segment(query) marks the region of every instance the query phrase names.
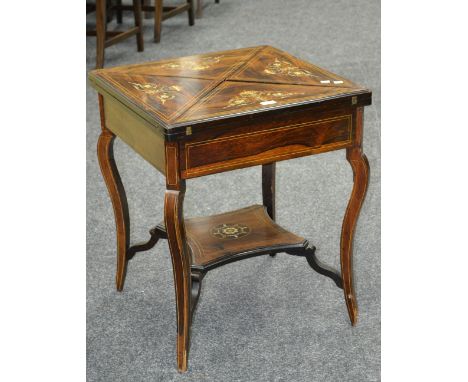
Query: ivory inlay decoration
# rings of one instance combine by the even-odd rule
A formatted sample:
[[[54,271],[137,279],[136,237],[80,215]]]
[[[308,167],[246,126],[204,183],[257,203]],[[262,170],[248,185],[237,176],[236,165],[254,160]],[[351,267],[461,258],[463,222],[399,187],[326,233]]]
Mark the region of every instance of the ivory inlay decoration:
[[[264,70],[265,73],[275,75],[281,74],[282,75],[286,75],[292,77],[313,77],[317,78],[320,76],[315,75],[311,72],[305,69],[300,68],[294,65],[290,62],[285,60],[281,60],[275,57],[275,61],[269,64]]]
[[[162,68],[179,69],[184,69],[198,71],[209,69],[211,66],[220,62],[220,59],[224,56],[217,56],[213,57],[209,57],[201,58],[196,60],[178,61],[171,62],[161,65]]]
[[[250,233],[250,229],[248,226],[241,224],[222,224],[212,228],[211,233],[213,236],[219,239],[237,239],[244,236],[248,235]]]
[[[241,91],[238,95],[230,99],[224,109],[228,108],[244,106],[253,104],[258,103],[263,105],[268,104],[272,104],[271,99],[282,99],[294,96],[302,95],[303,93],[288,92],[274,91],[264,91],[244,90],[246,91]]]
[[[142,83],[128,82],[136,89],[145,93],[146,94],[154,96],[164,105],[166,101],[174,99],[177,93],[181,91],[182,87],[175,85],[168,86],[159,84],[147,83]]]

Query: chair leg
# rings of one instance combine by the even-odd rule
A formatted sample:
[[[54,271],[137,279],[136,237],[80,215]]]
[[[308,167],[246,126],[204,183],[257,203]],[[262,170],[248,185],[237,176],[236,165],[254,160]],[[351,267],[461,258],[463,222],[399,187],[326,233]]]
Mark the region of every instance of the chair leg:
[[[114,17],[114,0],[110,0],[106,1],[106,22],[108,23],[112,22],[112,21]]]
[[[106,22],[106,0],[96,0],[96,68],[103,68],[104,64],[105,55],[104,55],[106,36],[107,23]]]
[[[144,18],[147,19],[152,19],[153,17],[153,15],[151,11],[145,11],[144,14]],[[143,7],[144,6],[151,6],[151,0],[142,0]]]
[[[155,0],[154,21],[154,42],[159,44],[161,37],[162,15],[163,13],[163,0]]]
[[[187,2],[190,6],[188,10],[188,14],[189,26],[193,26],[194,24],[194,7],[193,0],[187,0]]]
[[[136,35],[137,45],[137,50],[140,52],[144,50],[143,33],[142,21],[142,17],[141,0],[133,0],[133,6],[134,16],[135,26],[138,27],[138,31]]]
[[[122,24],[123,18],[123,12],[121,8],[122,4],[122,0],[115,0],[116,2],[116,12],[117,22],[118,24]]]
[[[196,17],[197,18],[202,18],[203,12],[203,0],[197,0]]]

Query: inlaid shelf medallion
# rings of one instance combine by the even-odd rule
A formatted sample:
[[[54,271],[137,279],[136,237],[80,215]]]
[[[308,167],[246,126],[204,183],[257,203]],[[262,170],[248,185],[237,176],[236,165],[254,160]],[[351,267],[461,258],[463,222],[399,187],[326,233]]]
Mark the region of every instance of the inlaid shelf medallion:
[[[98,158],[114,209],[117,237],[116,287],[119,291],[123,289],[128,263],[137,253],[150,250],[162,239],[167,239],[172,260],[176,295],[177,340],[177,366],[180,371],[187,371],[190,339],[190,329],[205,274],[214,268],[249,257],[282,253],[305,258],[311,268],[330,279],[343,291],[349,317],[353,326],[357,319],[357,307],[352,278],[352,245],[356,223],[367,189],[369,166],[362,149],[364,107],[372,103],[370,91],[344,78],[269,46],[254,47],[92,71],[88,77],[98,92],[102,130],[98,142]],[[304,238],[287,231],[275,222],[275,162],[340,149],[346,150],[346,157],[353,171],[353,187],[342,224],[340,255],[341,273],[317,260],[315,248]],[[164,222],[151,229],[149,241],[131,246],[128,204],[125,192],[113,155],[113,143],[116,136],[121,139],[165,176]],[[263,204],[206,217],[184,218],[183,207],[187,179],[248,167],[262,165],[262,190]],[[296,214],[299,222],[303,213],[301,208]]]
[[[237,224],[228,224],[224,223],[212,228],[211,233],[213,236],[219,239],[237,239],[246,235],[250,234],[250,228],[246,225],[235,223]]]

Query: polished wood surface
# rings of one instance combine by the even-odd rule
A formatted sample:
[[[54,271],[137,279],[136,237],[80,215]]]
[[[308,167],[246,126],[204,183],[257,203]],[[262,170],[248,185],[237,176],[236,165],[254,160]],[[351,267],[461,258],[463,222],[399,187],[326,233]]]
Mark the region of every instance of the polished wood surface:
[[[341,77],[270,46],[254,47],[127,66],[91,72],[90,79],[97,88],[105,90],[148,120],[164,127],[169,135],[183,132],[187,126],[192,126],[192,134],[205,127],[204,123],[213,119],[217,121],[237,118],[241,115],[260,114],[267,119],[274,110],[308,110],[328,100],[334,100],[335,106],[363,106],[370,103],[370,91]]]
[[[161,238],[168,240],[173,265],[177,323],[177,366],[179,371],[187,371],[191,321],[197,305],[204,275],[213,268],[253,256],[284,253],[305,258],[310,267],[320,274],[330,278],[343,291],[351,323],[356,324],[358,311],[353,285],[352,262],[352,245],[357,221],[368,184],[369,165],[362,149],[363,127],[363,107],[371,103],[371,92],[348,80],[269,46],[261,46],[94,71],[90,73],[90,80],[99,92],[102,130],[98,145],[98,157],[114,208],[117,228],[117,289],[122,290],[128,261],[137,253],[152,249]],[[287,231],[275,222],[275,206],[276,162],[341,149],[346,150],[346,157],[352,168],[354,184],[342,224],[340,252],[341,274],[319,260],[315,248],[305,239]],[[112,146],[115,136],[119,137],[163,174],[166,180],[164,222],[151,229],[149,241],[131,246],[129,242],[129,225],[127,201],[113,157]],[[247,167],[262,164],[261,184],[263,204],[207,217],[185,218],[182,211],[187,179]]]
[[[270,126],[268,130],[243,133],[235,135],[226,134],[221,137],[198,141],[191,140],[184,145],[181,151],[181,159],[182,177],[189,178],[205,175],[228,170],[269,163],[274,160],[284,160],[311,154],[349,147],[352,142],[352,114],[345,114],[341,116],[277,127]]]
[[[264,206],[256,205],[231,212],[212,216],[186,219],[186,229],[189,247],[193,256],[193,268],[201,270],[209,270],[219,263],[223,264],[238,259],[254,249],[259,253],[263,253],[267,250],[279,250],[283,253],[286,248],[304,248],[306,240],[285,230],[273,222],[268,215]]]

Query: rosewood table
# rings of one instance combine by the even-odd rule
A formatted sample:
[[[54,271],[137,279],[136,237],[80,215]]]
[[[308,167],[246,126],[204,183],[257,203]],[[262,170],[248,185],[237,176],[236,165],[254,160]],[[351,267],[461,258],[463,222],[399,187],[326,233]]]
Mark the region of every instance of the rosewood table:
[[[177,366],[180,371],[187,371],[190,328],[204,274],[213,268],[248,257],[282,252],[297,256],[303,256],[315,271],[332,279],[336,285],[344,290],[344,297],[351,323],[356,324],[357,308],[352,275],[352,243],[357,219],[364,199],[368,181],[369,164],[362,150],[363,128],[363,108],[371,103],[371,92],[346,79],[269,46],[255,47],[92,71],[88,77],[99,93],[102,132],[98,141],[98,158],[114,209],[117,234],[117,260],[116,285],[119,292],[123,288],[128,261],[138,252],[152,248],[160,238],[168,240],[173,265],[177,316]],[[340,149],[346,149],[346,157],[353,169],[354,183],[342,225],[340,250],[341,274],[316,259],[315,248],[307,240],[287,231],[275,223],[275,162]],[[131,246],[129,240],[129,214],[125,192],[113,157],[113,142],[117,135],[164,175],[166,180],[164,222],[151,229],[148,242]],[[232,212],[201,218],[184,218],[183,203],[187,179],[248,167],[262,164],[263,206],[255,205]]]

